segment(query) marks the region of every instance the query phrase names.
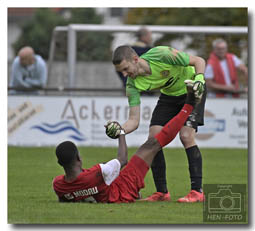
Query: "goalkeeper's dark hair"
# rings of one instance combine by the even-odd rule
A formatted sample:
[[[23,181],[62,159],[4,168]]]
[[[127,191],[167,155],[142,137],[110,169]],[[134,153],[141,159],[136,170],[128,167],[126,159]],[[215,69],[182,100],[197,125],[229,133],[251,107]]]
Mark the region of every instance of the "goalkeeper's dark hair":
[[[71,166],[76,159],[77,161],[78,155],[78,150],[75,144],[70,141],[66,141],[61,143],[56,147],[56,157],[57,155],[58,162],[61,166],[66,167]]]
[[[124,59],[130,61],[134,55],[138,56],[134,49],[132,47],[124,45],[125,46],[120,46],[117,48],[116,49],[113,54],[112,61],[113,64],[116,65],[120,64]]]

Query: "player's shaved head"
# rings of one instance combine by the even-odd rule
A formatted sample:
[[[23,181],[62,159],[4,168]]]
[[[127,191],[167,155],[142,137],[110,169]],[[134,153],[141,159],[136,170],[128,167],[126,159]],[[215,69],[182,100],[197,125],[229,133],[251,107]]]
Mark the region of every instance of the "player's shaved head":
[[[78,150],[75,144],[70,141],[66,141],[59,144],[56,149],[56,155],[58,159],[58,163],[62,166],[68,166],[72,165],[73,162],[79,158],[78,155]]]
[[[115,65],[117,65],[121,63],[124,59],[129,61],[133,59],[132,58],[133,56],[137,56],[137,54],[134,49],[133,49],[129,46],[120,46],[117,48],[116,49],[113,54],[112,63]]]

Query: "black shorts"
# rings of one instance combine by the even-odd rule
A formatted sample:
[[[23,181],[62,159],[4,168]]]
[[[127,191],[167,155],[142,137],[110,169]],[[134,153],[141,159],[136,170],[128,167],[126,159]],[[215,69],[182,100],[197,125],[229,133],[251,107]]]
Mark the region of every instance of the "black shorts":
[[[163,126],[170,120],[175,116],[177,115],[184,105],[185,103],[186,98],[186,94],[179,96],[169,96],[161,93],[161,94],[158,101],[156,106],[152,114],[152,118],[151,121],[150,126],[157,125]],[[204,112],[206,97],[206,88],[201,101],[198,105],[197,105],[185,123],[185,126],[191,127],[195,129],[197,132],[197,127],[199,126],[203,126],[204,124]]]

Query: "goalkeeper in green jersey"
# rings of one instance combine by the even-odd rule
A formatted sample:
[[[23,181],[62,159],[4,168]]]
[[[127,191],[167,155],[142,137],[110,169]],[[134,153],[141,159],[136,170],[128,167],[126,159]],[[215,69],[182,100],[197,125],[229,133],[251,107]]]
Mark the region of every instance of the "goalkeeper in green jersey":
[[[129,118],[122,126],[126,134],[130,133],[138,128],[140,119],[140,92],[160,89],[161,94],[152,115],[149,132],[149,137],[154,137],[170,119],[177,115],[184,105],[187,93],[186,86],[184,80],[191,80],[198,96],[202,99],[195,108],[180,131],[180,138],[186,152],[188,160],[191,183],[191,191],[185,196],[179,199],[178,202],[192,202],[203,201],[202,184],[202,157],[199,149],[195,142],[195,134],[197,130],[197,126],[203,125],[205,100],[206,96],[204,80],[205,61],[200,57],[190,55],[167,46],[159,46],[151,49],[139,57],[131,47],[127,46],[120,46],[114,52],[112,61],[115,67],[116,71],[120,72],[127,78],[126,92],[129,104]],[[161,149],[153,160],[152,167],[153,176],[157,192],[142,200],[151,201],[170,201],[170,193],[168,192],[166,178],[166,165],[163,152]],[[114,138],[112,131],[108,135]]]

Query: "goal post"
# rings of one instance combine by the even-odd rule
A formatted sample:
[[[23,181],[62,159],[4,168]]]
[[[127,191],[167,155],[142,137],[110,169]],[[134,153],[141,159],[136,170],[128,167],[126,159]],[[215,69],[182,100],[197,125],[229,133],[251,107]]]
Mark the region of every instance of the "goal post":
[[[56,34],[63,31],[67,32],[68,41],[67,44],[67,55],[68,77],[69,86],[70,88],[74,87],[75,73],[76,58],[77,46],[77,32],[137,32],[141,27],[141,25],[113,25],[91,24],[71,24],[67,26],[58,26],[54,29],[50,46],[48,67],[49,71],[48,72],[50,77],[51,68],[53,60],[55,50]],[[150,25],[145,26],[153,33],[176,34],[180,33],[199,34],[199,33],[206,34],[248,34],[248,27],[242,26],[172,26]]]

